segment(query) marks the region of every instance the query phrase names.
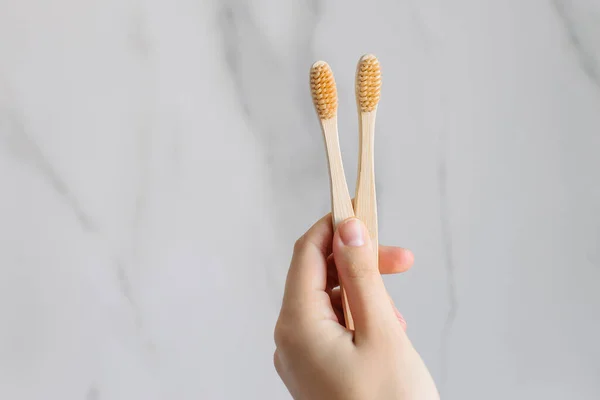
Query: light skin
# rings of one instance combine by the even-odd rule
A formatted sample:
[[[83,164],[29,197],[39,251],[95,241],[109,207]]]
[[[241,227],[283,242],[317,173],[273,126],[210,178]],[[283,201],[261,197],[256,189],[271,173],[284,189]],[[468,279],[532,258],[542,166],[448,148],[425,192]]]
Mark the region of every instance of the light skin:
[[[352,218],[341,223],[334,234],[330,214],[313,225],[296,243],[287,279],[282,307],[275,329],[276,350],[274,356],[275,368],[295,400],[363,400],[367,399],[396,400],[439,400],[439,395],[429,372],[405,333],[407,325],[387,293],[381,275],[406,271],[412,266],[413,258],[411,251],[395,247],[380,246],[378,267],[366,227],[358,219]],[[345,328],[338,286],[340,278],[343,283],[355,324],[354,332]]]

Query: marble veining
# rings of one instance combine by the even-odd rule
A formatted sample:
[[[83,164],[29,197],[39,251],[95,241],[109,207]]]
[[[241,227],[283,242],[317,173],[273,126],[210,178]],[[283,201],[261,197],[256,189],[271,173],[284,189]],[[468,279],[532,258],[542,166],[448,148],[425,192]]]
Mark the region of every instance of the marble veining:
[[[415,268],[401,276],[385,277],[387,288],[408,322],[410,337],[428,365],[445,399],[596,399],[599,395],[598,296],[600,223],[600,112],[600,3],[588,0],[478,1],[370,1],[297,0],[223,1],[201,0],[55,2],[5,0],[0,6],[0,266],[0,399],[275,399],[289,396],[272,367],[273,334],[293,241],[330,207],[324,145],[309,94],[308,73],[311,63],[322,58],[332,66],[338,84],[341,144],[350,191],[356,178],[357,128],[353,82],[356,62],[362,53],[374,52],[382,63],[383,83],[376,138],[376,166],[381,243],[410,247],[416,255]]]
[[[440,337],[441,342],[440,351],[440,356],[441,384],[443,385],[447,378],[447,370],[448,366],[447,353],[447,348],[452,332],[452,327],[459,309],[459,306],[456,291],[455,272],[455,268],[453,256],[452,233],[452,227],[450,223],[449,217],[447,193],[446,162],[443,152],[443,145],[441,145],[440,155],[438,153],[438,178],[440,201],[440,225],[446,271],[446,275],[448,299],[448,311]]]
[[[28,136],[23,117],[16,112],[5,111],[4,115],[5,125],[4,130],[7,148],[10,149],[12,155],[20,161],[35,169],[49,182],[56,193],[69,207],[83,229],[91,232],[95,231],[95,227],[89,216],[85,213],[75,197],[44,155],[36,142]]]
[[[552,0],[551,3],[555,9],[564,26],[565,33],[578,59],[582,69],[592,82],[600,89],[600,76],[598,55],[600,47],[598,43],[597,33],[591,25],[598,22],[600,18],[600,6],[590,8],[584,7],[579,9],[574,6],[578,2],[563,0]],[[579,12],[580,18],[575,16]]]

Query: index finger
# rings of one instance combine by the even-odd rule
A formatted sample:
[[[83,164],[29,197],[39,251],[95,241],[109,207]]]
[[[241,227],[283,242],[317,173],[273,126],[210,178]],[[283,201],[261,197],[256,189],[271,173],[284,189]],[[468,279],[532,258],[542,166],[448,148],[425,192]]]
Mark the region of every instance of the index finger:
[[[332,215],[328,214],[315,223],[309,230],[296,241],[292,258],[286,281],[283,303],[283,305],[296,304],[305,299],[307,295],[316,292],[324,292],[326,288],[327,274],[327,257],[331,252],[333,236]]]

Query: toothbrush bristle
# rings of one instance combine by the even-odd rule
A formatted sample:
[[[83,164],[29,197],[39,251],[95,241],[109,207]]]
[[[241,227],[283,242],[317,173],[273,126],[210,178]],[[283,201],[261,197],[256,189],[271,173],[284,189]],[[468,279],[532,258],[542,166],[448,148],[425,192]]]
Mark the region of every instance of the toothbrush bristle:
[[[357,71],[356,84],[357,97],[360,110],[363,112],[370,112],[376,109],[380,99],[381,81],[381,70],[379,60],[373,55],[369,54],[361,57]]]
[[[310,72],[310,84],[313,101],[319,118],[323,120],[329,119],[335,117],[337,112],[337,92],[334,77],[331,69],[327,63],[323,61],[319,61],[312,65]]]

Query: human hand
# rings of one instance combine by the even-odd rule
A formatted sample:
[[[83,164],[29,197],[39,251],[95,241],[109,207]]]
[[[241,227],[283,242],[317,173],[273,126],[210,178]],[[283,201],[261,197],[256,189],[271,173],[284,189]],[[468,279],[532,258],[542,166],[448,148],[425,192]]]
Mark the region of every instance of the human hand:
[[[361,400],[365,399],[424,400],[435,400],[440,398],[429,372],[404,332],[406,325],[389,298],[380,274],[406,271],[412,265],[413,255],[406,250],[381,246],[379,272],[369,236],[363,223],[354,218],[344,221],[334,234],[330,215],[320,220],[296,242],[287,280],[281,312],[275,329],[276,350],[274,357],[275,367],[294,399]],[[344,327],[339,292],[333,289],[338,284],[337,273],[342,281],[354,319],[355,331],[349,331]]]

